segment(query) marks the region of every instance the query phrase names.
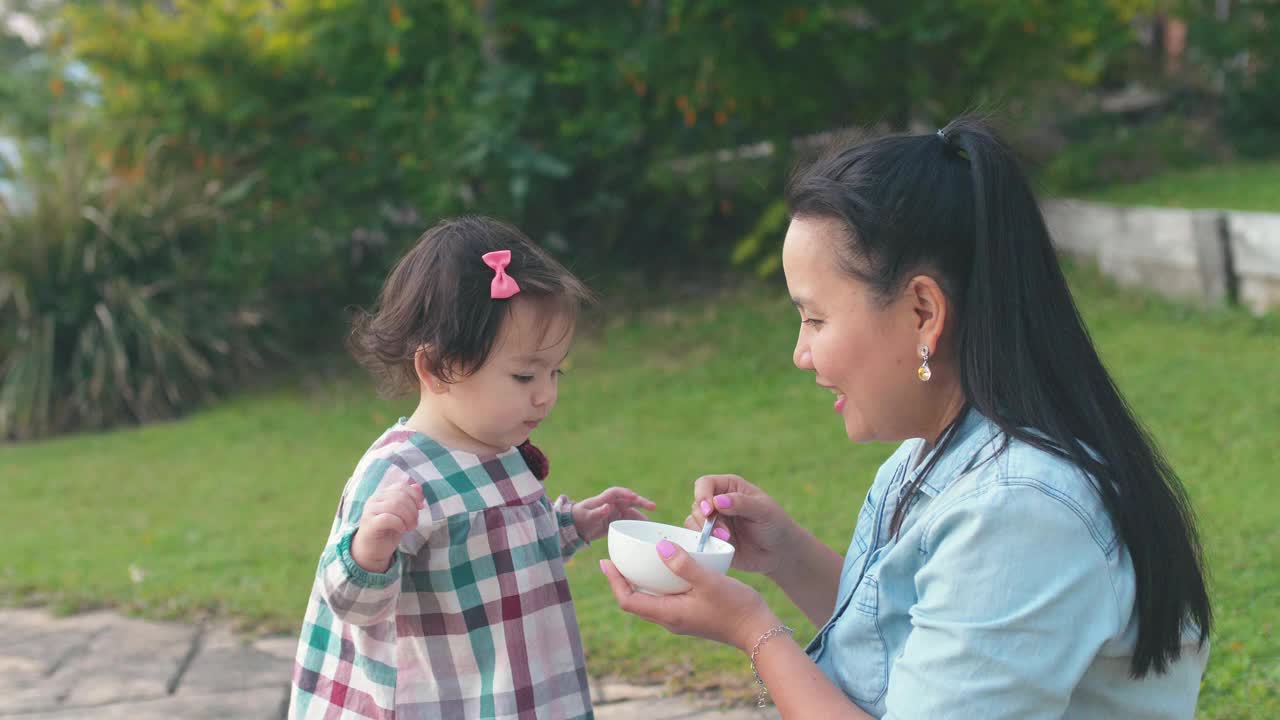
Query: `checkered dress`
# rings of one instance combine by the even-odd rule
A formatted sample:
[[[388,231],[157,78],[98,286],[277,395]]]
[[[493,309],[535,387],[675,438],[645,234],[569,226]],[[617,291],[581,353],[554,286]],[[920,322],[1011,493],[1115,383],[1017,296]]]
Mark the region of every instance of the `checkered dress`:
[[[562,561],[584,544],[573,525],[568,498],[561,496],[553,506],[517,448],[495,456],[480,456],[446,448],[399,423],[387,431],[363,457],[344,490],[326,547],[321,557],[298,645],[289,718],[415,720],[429,718],[568,719],[593,718],[579,632]],[[416,531],[405,534],[387,573],[370,573],[353,562],[349,547],[365,503],[381,484],[403,482],[408,477],[422,485],[426,502]]]

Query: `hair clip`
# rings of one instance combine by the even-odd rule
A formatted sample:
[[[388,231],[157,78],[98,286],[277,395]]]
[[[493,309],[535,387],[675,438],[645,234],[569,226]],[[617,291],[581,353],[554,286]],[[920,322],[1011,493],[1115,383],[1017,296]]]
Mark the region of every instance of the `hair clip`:
[[[495,274],[491,284],[491,291],[490,295],[492,299],[507,299],[521,291],[516,281],[505,272],[505,268],[509,265],[511,258],[511,250],[499,250],[486,253],[481,257],[485,264],[494,270]]]

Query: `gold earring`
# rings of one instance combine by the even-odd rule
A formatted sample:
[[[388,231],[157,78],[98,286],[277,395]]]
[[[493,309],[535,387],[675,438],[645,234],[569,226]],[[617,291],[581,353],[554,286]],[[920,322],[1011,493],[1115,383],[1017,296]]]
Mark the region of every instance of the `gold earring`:
[[[922,365],[918,368],[917,373],[919,380],[923,382],[929,382],[931,378],[932,374],[928,364],[930,353],[927,345],[921,345],[919,349],[919,354],[922,360]]]

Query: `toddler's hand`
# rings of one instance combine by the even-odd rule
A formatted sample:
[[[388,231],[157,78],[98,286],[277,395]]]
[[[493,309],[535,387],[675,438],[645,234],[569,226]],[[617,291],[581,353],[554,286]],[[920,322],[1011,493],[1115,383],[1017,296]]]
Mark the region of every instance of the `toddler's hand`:
[[[351,541],[351,557],[365,570],[376,573],[385,572],[390,566],[392,557],[402,535],[416,527],[419,510],[426,506],[421,485],[410,478],[402,482],[390,484],[379,489],[367,501],[360,516],[359,527]]]
[[[612,487],[597,495],[575,503],[572,509],[573,519],[579,535],[588,542],[605,536],[609,525],[613,520],[630,519],[646,520],[647,516],[637,508],[652,510],[656,508],[656,504],[627,488]]]

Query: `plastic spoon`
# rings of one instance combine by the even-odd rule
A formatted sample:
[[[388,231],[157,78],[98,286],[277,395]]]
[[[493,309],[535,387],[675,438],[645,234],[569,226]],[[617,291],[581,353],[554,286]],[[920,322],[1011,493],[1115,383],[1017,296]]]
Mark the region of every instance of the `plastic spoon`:
[[[713,517],[708,517],[705,522],[700,534],[696,548],[696,552],[703,552],[714,527],[715,522]]]

